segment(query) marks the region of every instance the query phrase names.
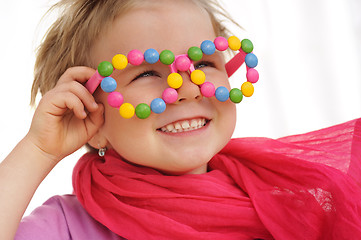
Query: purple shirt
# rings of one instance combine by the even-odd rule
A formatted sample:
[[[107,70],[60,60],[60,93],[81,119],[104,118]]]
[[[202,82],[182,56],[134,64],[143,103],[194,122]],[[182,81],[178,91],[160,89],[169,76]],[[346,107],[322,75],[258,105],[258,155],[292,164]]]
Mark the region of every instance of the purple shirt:
[[[95,239],[99,240],[104,239],[116,240],[125,239],[115,234],[103,225],[92,218],[80,204],[75,195],[65,195],[63,196],[55,196],[46,201],[43,205],[37,208],[28,216],[22,219],[15,237],[15,240],[36,240],[64,240],[68,239],[81,240]]]

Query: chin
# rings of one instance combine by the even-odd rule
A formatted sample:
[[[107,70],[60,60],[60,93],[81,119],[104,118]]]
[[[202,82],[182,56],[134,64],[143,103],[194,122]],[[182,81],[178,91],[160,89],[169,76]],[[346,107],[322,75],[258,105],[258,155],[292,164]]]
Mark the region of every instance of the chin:
[[[201,150],[197,149],[196,151],[189,151],[181,153],[176,154],[177,156],[181,156],[182,157],[173,158],[174,160],[168,165],[167,169],[161,171],[168,174],[173,175],[195,174],[199,174],[204,173],[207,171],[207,167],[208,163],[214,155],[214,154],[208,151],[208,154],[203,154],[207,152],[203,149]]]
[[[163,173],[167,175],[177,176],[181,175],[194,174],[202,174],[207,172],[207,164],[203,164],[205,165],[194,167],[196,168],[186,168],[180,169],[174,170],[176,169],[168,170],[159,170]]]

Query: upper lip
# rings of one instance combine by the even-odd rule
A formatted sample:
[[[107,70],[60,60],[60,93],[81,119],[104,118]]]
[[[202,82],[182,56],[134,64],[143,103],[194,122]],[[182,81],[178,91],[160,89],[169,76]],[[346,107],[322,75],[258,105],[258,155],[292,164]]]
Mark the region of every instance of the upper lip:
[[[212,120],[213,112],[214,111],[212,107],[209,103],[200,104],[199,102],[189,102],[181,104],[180,105],[167,108],[165,112],[161,114],[160,114],[159,118],[156,119],[160,120],[156,122],[156,129],[160,129],[168,125],[176,122],[189,120],[196,119],[201,119]]]

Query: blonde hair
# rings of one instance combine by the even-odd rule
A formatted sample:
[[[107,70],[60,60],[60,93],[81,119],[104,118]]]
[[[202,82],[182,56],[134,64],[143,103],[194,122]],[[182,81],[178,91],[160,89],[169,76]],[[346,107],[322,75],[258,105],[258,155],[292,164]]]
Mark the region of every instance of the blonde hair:
[[[107,30],[107,26],[119,15],[136,6],[136,4],[142,2],[139,0],[61,0],[48,11],[60,10],[60,16],[52,25],[45,36],[37,51],[36,60],[34,68],[34,79],[31,92],[31,105],[34,105],[39,89],[42,95],[54,87],[60,77],[69,67],[78,66],[91,66],[89,52],[89,50],[100,34]],[[228,20],[237,25],[222,7],[217,0],[191,0],[196,4],[207,11],[212,22],[215,33],[218,36],[229,37],[229,32],[222,21]]]

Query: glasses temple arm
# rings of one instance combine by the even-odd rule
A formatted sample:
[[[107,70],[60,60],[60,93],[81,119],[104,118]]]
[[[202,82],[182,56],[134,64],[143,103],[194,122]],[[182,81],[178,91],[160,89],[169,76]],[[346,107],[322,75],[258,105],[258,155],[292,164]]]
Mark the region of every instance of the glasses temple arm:
[[[243,51],[239,51],[236,55],[225,64],[226,71],[228,75],[228,77],[230,77],[240,68],[245,61],[245,56],[248,54]],[[248,71],[248,66],[247,69]]]

